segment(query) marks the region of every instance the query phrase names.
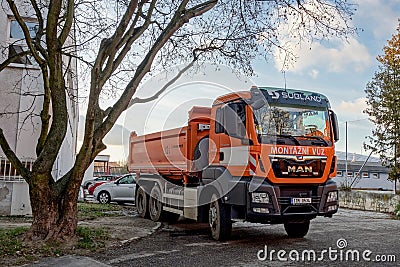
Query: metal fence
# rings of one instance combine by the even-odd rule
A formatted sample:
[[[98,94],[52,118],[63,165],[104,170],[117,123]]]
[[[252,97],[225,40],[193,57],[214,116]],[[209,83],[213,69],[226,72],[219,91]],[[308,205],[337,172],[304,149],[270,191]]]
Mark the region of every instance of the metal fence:
[[[5,157],[4,156],[0,156],[0,181],[22,181],[24,180],[20,174],[18,172],[12,165],[10,161]],[[26,158],[21,160],[21,161],[25,167],[26,168],[31,171],[34,160],[33,158]]]

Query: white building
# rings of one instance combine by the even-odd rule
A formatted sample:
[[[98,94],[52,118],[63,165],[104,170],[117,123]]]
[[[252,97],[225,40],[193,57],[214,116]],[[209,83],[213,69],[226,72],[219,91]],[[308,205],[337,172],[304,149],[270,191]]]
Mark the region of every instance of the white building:
[[[337,161],[337,175],[334,179],[339,186],[350,186],[354,189],[375,190],[383,190],[394,191],[394,182],[389,180],[388,180],[390,169],[382,165],[382,163],[379,158],[362,155],[354,153],[347,153],[347,174],[346,171],[346,152],[336,151]]]
[[[32,57],[23,57],[11,64],[0,73],[0,124],[11,148],[29,169],[36,156],[35,149],[41,125],[39,116],[43,101],[43,81],[41,77],[41,72]],[[76,151],[78,119],[77,86],[77,79],[76,75],[77,65],[75,58],[63,58],[69,61],[66,84],[68,89],[68,109],[69,117],[67,133],[59,154],[53,168],[53,177],[57,180],[72,167],[75,159]],[[27,49],[22,31],[19,25],[12,14],[7,8],[6,2],[2,2],[2,7],[0,11],[0,45],[0,63],[4,61],[11,56]],[[22,180],[6,158],[0,147],[0,190],[3,189],[3,195],[0,191],[0,215],[2,207],[7,200],[12,201],[12,195],[4,197],[5,188],[5,181],[15,181]],[[33,8],[19,11],[24,19],[30,31],[31,37],[35,35],[38,24]],[[9,193],[12,193],[12,188],[8,188]]]

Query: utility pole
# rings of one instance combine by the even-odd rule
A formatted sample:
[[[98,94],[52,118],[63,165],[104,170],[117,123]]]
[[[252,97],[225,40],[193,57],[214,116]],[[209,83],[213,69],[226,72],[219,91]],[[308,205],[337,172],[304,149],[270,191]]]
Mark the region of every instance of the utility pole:
[[[398,128],[398,123],[396,120],[394,126],[395,130],[394,135],[395,135],[394,144],[394,167],[395,171],[394,178],[394,194],[398,193],[397,192],[397,175],[398,171],[397,160],[397,153],[398,153],[397,149],[398,138],[397,140]],[[397,60],[399,60],[400,56],[399,54],[395,54],[397,55],[394,55],[393,64],[393,83],[392,83],[394,91],[395,91],[396,87],[397,83],[396,85],[397,72],[396,74],[397,68]],[[398,115],[398,110],[399,109],[395,108],[395,114],[397,120],[398,118],[396,115]]]
[[[346,186],[347,188],[349,184],[348,183],[348,132],[347,134],[348,128],[348,123],[346,120],[345,125],[345,156],[345,174],[346,172],[345,181]]]

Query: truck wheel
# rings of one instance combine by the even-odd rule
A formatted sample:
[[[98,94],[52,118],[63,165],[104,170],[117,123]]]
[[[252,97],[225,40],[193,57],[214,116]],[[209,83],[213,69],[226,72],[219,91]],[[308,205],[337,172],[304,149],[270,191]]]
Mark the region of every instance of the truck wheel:
[[[310,221],[307,221],[303,222],[299,222],[301,223],[293,222],[288,222],[284,224],[284,226],[285,230],[289,237],[296,238],[301,238],[305,236],[308,233]]]
[[[135,199],[135,203],[137,211],[140,217],[145,218],[149,218],[148,200],[148,196],[142,187],[139,187],[136,193]]]
[[[230,214],[230,210],[229,206],[224,205],[220,199],[218,199],[216,194],[214,193],[211,198],[209,213],[209,223],[211,230],[211,234],[213,239],[222,241],[228,239],[230,236],[232,228],[232,223]]]
[[[149,203],[149,213],[151,220],[156,221],[162,221],[164,213],[166,213],[162,211],[163,205],[161,201],[162,197],[161,189],[160,189],[158,185],[155,185],[152,189],[150,194]]]

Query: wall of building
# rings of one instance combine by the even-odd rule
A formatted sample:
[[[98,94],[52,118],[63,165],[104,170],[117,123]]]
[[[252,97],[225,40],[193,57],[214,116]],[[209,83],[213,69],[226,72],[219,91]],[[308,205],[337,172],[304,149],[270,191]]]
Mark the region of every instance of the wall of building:
[[[2,97],[0,99],[0,113],[9,113],[9,115],[0,116],[0,125],[11,147],[22,161],[30,162],[36,158],[35,148],[41,127],[39,116],[43,101],[43,82],[40,69],[33,64],[29,65],[12,63],[9,67],[0,72],[0,93]],[[69,63],[70,69],[66,75],[67,97],[67,106],[69,118],[67,129],[67,133],[59,154],[53,167],[53,176],[56,180],[69,171],[75,161],[78,121],[79,115],[77,101],[77,80],[76,69],[77,71],[76,59],[72,59]],[[12,41],[10,38],[10,25],[12,18],[12,12],[7,9],[7,4],[3,4],[4,8],[0,9],[0,25],[5,25],[0,30],[0,63],[7,59],[9,50],[8,47]],[[20,10],[21,16],[30,21],[35,21],[34,11],[31,7],[24,10]],[[0,159],[2,159],[2,166],[8,165],[5,161],[4,152],[0,148]],[[72,48],[72,39],[68,39],[67,42]],[[0,179],[4,178],[4,174],[0,171]],[[17,3],[18,8],[23,7]],[[2,167],[3,172],[6,168]]]
[[[381,190],[394,191],[394,182],[389,180],[388,179],[388,174],[381,174],[377,176],[379,177],[378,178],[374,178],[370,177],[371,178],[357,178],[355,182],[353,183],[352,188],[355,189],[376,190]],[[346,184],[349,185],[353,182],[355,178],[353,177],[346,178],[342,176],[343,177],[336,177],[333,179],[337,184],[340,187],[344,186],[344,188]]]
[[[394,182],[388,180],[390,168],[383,166],[379,158],[353,153],[348,153],[346,165],[346,154],[340,151],[336,151],[336,155],[338,159],[337,166],[337,175],[334,179],[339,186],[348,185],[353,184],[350,186],[354,189],[381,190],[385,190],[394,191]],[[360,170],[361,170],[360,174],[356,175]],[[347,169],[347,175],[345,174]]]
[[[14,216],[31,215],[32,213],[29,196],[28,185],[26,182],[20,181],[0,181],[0,215],[10,215]]]

